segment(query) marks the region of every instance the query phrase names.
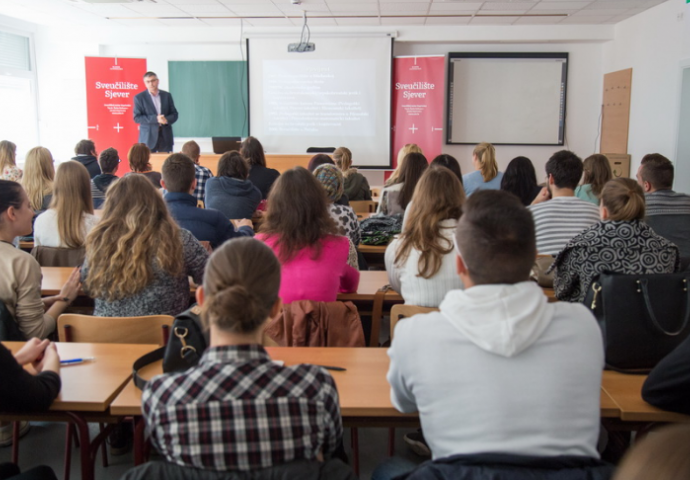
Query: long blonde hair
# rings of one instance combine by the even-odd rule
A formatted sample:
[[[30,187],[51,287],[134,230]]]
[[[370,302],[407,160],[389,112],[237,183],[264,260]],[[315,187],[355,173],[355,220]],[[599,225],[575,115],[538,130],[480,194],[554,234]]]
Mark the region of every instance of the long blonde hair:
[[[332,154],[335,164],[342,172],[344,177],[347,177],[352,172],[350,169],[352,165],[352,154],[350,150],[346,147],[338,147]]]
[[[66,161],[59,165],[56,172],[52,200],[49,208],[55,210],[57,215],[58,233],[63,243],[69,248],[79,248],[83,246],[85,241],[84,232],[84,214],[93,214],[93,204],[90,185],[90,176],[85,166],[75,161]]]
[[[476,146],[473,152],[477,159],[480,166],[480,169],[484,182],[488,182],[494,179],[498,174],[498,167],[495,156],[495,149],[491,143],[483,142]]]
[[[128,175],[115,182],[108,188],[101,220],[88,236],[86,243],[86,260],[88,264],[88,273],[85,284],[86,289],[91,296],[109,301],[119,300],[135,294],[143,289],[154,280],[155,266],[175,277],[183,272],[183,249],[178,227],[172,219],[163,199],[148,178],[140,175]]]
[[[23,177],[21,182],[26,192],[30,202],[31,208],[35,210],[42,210],[44,198],[52,193],[53,189],[53,183],[55,176],[55,171],[51,152],[46,148],[38,146],[33,148],[27,153],[25,161]]]
[[[404,158],[410,153],[418,153],[423,154],[422,149],[416,144],[405,144],[399,151],[397,157],[397,164],[396,168],[393,173],[385,183],[385,186],[389,186],[399,182],[399,179],[402,168],[404,162]]]
[[[400,244],[395,257],[395,263],[400,264],[406,261],[412,249],[419,250],[418,276],[428,279],[432,277],[440,270],[444,256],[453,250],[453,244],[442,236],[440,221],[451,219],[459,219],[462,213],[462,206],[465,200],[464,190],[457,176],[451,171],[445,167],[427,168],[416,186],[405,226],[400,237]]]
[[[16,146],[12,141],[4,140],[0,142],[0,175],[4,170],[7,166],[16,166]]]

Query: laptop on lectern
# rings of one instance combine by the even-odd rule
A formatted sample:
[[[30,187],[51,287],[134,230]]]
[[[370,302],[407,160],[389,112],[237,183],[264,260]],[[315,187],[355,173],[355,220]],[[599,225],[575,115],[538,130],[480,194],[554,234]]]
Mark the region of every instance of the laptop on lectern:
[[[212,137],[212,142],[213,152],[216,154],[223,154],[229,151],[235,150],[239,151],[241,142],[241,137]]]

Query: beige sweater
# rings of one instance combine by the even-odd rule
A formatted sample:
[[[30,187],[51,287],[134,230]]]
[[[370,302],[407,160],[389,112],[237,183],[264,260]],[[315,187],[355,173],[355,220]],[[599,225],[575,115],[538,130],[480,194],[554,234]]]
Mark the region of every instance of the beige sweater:
[[[36,260],[29,254],[20,250],[5,242],[0,242],[0,298],[14,318],[23,334],[28,338],[37,337],[43,339],[55,330],[56,324],[55,319],[46,314],[44,305],[41,299],[41,286],[42,276],[40,267]]]

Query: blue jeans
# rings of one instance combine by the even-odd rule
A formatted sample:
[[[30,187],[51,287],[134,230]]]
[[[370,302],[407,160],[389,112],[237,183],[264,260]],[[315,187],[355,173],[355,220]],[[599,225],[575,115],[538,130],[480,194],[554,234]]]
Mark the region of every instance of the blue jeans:
[[[378,465],[372,474],[371,480],[391,480],[396,477],[410,472],[417,468],[419,464],[402,457],[392,457]]]

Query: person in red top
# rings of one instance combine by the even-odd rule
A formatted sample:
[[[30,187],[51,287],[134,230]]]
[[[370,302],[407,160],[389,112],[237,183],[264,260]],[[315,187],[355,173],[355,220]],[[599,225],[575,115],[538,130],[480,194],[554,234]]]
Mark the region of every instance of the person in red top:
[[[296,167],[283,173],[274,184],[268,199],[266,213],[257,238],[267,244],[274,252],[282,264],[282,274],[280,296],[285,304],[300,300],[331,302],[336,301],[339,292],[348,293],[357,291],[359,280],[359,271],[353,267],[357,265],[356,252],[348,238],[340,235],[337,225],[329,215],[325,190],[307,169]]]

